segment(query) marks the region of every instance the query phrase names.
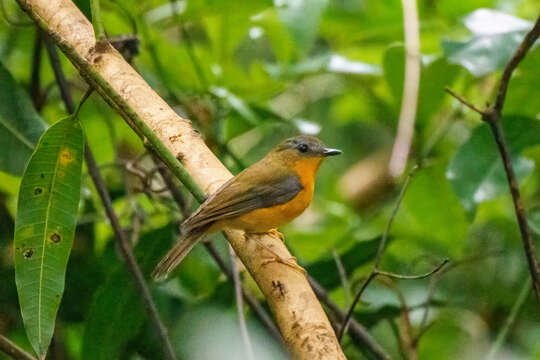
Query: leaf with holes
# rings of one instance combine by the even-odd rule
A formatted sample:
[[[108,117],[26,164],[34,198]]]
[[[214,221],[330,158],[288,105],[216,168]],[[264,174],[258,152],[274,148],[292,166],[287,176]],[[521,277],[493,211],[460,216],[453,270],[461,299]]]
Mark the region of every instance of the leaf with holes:
[[[83,144],[83,133],[79,122],[70,117],[60,121],[48,129],[41,138],[25,170],[21,183],[18,199],[18,206],[15,224],[14,254],[16,283],[23,320],[29,340],[39,357],[44,359],[53,334],[56,315],[64,289],[65,273],[76,226],[78,205],[80,197]]]
[[[28,96],[22,88],[21,89],[9,72],[0,64],[0,170],[14,175],[19,176],[23,173],[24,167],[33,150],[38,139],[48,126],[45,123],[36,112]]]

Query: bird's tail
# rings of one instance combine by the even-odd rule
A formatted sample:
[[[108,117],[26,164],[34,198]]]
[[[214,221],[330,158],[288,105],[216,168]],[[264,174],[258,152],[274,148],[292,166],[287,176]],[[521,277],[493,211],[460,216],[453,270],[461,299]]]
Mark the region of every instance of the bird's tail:
[[[170,273],[177,267],[191,250],[198,242],[198,241],[203,234],[205,229],[201,229],[199,230],[195,230],[188,233],[179,241],[174,245],[153,270],[152,275],[153,279],[159,281],[165,280]]]

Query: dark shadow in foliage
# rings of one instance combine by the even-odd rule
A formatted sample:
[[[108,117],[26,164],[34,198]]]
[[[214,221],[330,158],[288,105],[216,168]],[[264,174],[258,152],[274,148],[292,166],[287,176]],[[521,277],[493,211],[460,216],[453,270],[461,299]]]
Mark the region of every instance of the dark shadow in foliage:
[[[82,352],[87,360],[96,359],[117,359],[127,343],[139,333],[146,319],[146,314],[132,278],[121,260],[118,260],[118,264],[112,269],[107,280],[95,293],[87,322],[83,339]],[[170,245],[174,235],[173,227],[169,226],[143,235],[135,249],[135,255],[143,273],[149,275],[157,260],[163,256]]]
[[[349,274],[358,268],[374,259],[381,237],[378,237],[373,239],[356,243],[350,248],[343,252],[339,252],[340,259],[346,272]],[[336,287],[341,284],[340,275],[336,268],[335,258],[330,255],[305,267],[307,272],[314,278],[324,287],[328,290]],[[391,237],[387,240],[391,242]]]

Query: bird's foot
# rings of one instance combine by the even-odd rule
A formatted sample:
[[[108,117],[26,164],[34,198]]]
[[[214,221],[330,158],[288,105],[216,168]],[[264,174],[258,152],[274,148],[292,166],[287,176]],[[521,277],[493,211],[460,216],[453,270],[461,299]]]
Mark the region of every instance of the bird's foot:
[[[281,232],[276,229],[278,228],[272,228],[274,229],[270,229],[267,233],[273,236],[275,236],[279,238],[284,242],[285,241],[285,237],[284,236]]]
[[[264,266],[271,263],[275,262],[283,264],[288,266],[298,271],[305,276],[306,270],[297,264],[297,257],[292,257],[285,259],[278,254],[273,250],[259,240],[257,240],[257,243],[268,252],[272,255],[265,257],[264,256],[261,266]]]
[[[277,255],[272,254],[271,256],[265,257],[263,259],[261,266],[264,266],[271,263],[275,262],[283,264],[290,267],[304,275],[306,275],[306,271],[304,268],[297,264],[297,260],[296,257],[292,257],[287,259],[285,259]]]

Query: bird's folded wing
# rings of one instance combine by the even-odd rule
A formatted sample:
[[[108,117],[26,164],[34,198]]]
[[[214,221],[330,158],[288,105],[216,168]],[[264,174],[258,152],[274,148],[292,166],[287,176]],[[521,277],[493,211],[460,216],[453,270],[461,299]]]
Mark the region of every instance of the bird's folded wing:
[[[294,198],[303,188],[297,175],[293,173],[285,175],[274,176],[264,179],[253,179],[250,182],[246,177],[252,174],[241,173],[226,183],[206,200],[183,224],[184,230],[189,232],[198,228],[210,225],[215,222],[233,218],[244,214],[253,210],[270,207],[284,203]]]

